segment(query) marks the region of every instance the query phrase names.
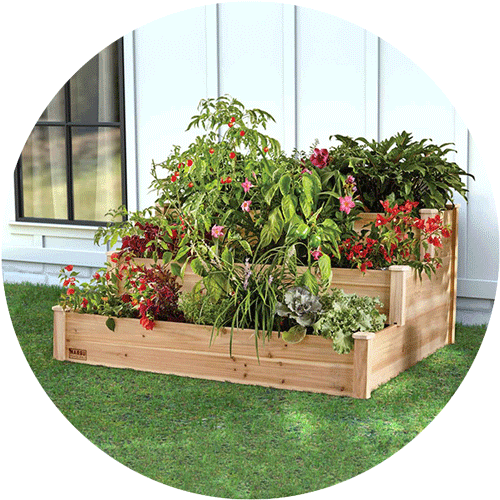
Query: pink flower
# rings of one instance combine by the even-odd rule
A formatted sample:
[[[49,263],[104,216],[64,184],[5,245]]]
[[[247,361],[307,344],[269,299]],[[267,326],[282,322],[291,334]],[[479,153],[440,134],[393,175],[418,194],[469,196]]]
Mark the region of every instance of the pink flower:
[[[351,209],[355,207],[355,203],[352,201],[352,197],[350,196],[344,196],[346,197],[341,197],[339,198],[340,204],[340,211],[342,211],[348,214],[350,213]]]
[[[315,251],[311,251],[311,255],[313,256],[314,260],[318,260],[323,254],[321,251],[321,247],[319,246]]]
[[[248,193],[250,189],[250,188],[254,187],[252,183],[246,178],[245,177],[245,182],[244,182],[241,184],[243,188],[245,193]]]
[[[250,210],[250,206],[252,202],[251,200],[247,200],[242,203],[241,208],[244,211],[249,212]]]
[[[306,173],[308,174],[312,174],[312,173],[309,169],[305,168],[304,168],[301,173],[302,174]]]
[[[310,159],[311,163],[321,169],[328,165],[329,158],[328,150],[324,149],[318,150],[320,149],[316,148],[315,147],[313,155],[311,155]]]
[[[223,237],[224,236],[223,229],[224,231],[224,226],[222,226],[214,225],[211,230],[212,237],[217,238]]]

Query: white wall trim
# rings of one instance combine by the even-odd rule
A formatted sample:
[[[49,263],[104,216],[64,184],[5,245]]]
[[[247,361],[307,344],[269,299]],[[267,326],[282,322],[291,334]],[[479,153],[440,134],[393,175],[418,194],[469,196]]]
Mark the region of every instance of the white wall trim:
[[[379,124],[379,107],[380,103],[379,94],[380,70],[380,41],[379,37],[365,30],[364,32],[365,44],[365,138],[370,139],[379,140],[380,129]]]
[[[136,89],[135,80],[136,76],[135,65],[135,37],[134,32],[126,34],[123,38],[124,78],[125,123],[126,172],[127,192],[127,207],[129,211],[137,211],[139,208],[139,191],[137,170],[138,166],[137,155],[137,146],[136,123],[137,118],[136,107]]]
[[[297,145],[297,133],[296,94],[297,90],[296,79],[296,5],[284,4],[283,7],[283,94],[284,140],[281,148],[290,154]]]
[[[219,65],[219,47],[218,24],[218,4],[213,4],[205,6],[206,24],[205,23],[206,34],[206,97],[211,98],[218,97],[220,90]]]
[[[12,247],[3,249],[2,256],[3,261],[25,262],[45,264],[65,265],[70,264],[78,266],[97,268],[104,267],[106,260],[106,255],[105,250],[95,251],[85,251],[45,248],[23,247]]]
[[[497,285],[497,281],[489,280],[470,279],[464,278],[457,279],[457,296],[461,297],[487,299],[495,299]]]

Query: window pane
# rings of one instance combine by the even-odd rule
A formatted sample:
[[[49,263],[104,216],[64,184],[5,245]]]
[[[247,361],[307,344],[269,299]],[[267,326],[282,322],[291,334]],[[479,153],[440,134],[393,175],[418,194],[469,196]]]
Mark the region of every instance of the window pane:
[[[85,220],[104,221],[110,219],[104,215],[108,210],[119,207],[122,203],[121,176],[121,145],[119,128],[111,127],[74,127],[72,136],[73,158],[74,209],[76,220]]]
[[[54,121],[65,122],[65,105],[64,88],[62,88],[55,96],[44,111],[40,117],[38,121]]]
[[[29,138],[22,152],[22,170],[23,208],[25,217],[67,219],[66,159],[65,136],[63,127],[55,126],[36,126]]]
[[[98,54],[83,66],[70,80],[71,121],[83,123],[116,122],[120,120],[119,112],[118,87],[118,49],[116,41]]]

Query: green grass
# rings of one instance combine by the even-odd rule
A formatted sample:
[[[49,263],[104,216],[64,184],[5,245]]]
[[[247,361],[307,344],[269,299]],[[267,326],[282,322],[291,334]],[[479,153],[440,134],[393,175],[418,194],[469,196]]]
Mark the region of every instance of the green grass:
[[[62,362],[52,360],[52,305],[56,304],[60,291],[55,287],[5,284],[8,305],[18,339],[31,367],[44,389],[60,410],[76,428],[98,447],[123,464],[148,477],[176,488],[204,495],[233,498],[272,498],[296,495],[318,490],[349,479],[380,463],[407,444],[435,418],[459,386],[472,363],[481,343],[486,327],[465,327],[457,324],[457,344],[444,348],[373,392],[370,401],[209,381]]]

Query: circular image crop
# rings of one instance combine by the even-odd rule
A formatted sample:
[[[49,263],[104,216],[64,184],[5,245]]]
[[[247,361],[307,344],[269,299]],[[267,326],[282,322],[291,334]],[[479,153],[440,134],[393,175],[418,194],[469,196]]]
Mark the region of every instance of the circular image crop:
[[[138,495],[193,494],[222,498],[275,498],[342,491],[394,497],[417,480],[414,492],[451,490],[439,471],[451,452],[472,439],[469,431],[436,423],[413,442],[446,406],[466,376],[481,346],[492,311],[498,275],[498,226],[492,185],[485,174],[486,161],[459,113],[433,80],[412,60],[379,35],[333,14],[296,5],[267,2],[233,2],[197,6],[148,22],[109,43],[58,87],[15,153],[14,181],[6,189],[2,240],[2,265],[7,308],[18,341],[7,331],[11,363],[5,365],[5,398],[13,409],[9,422],[12,478],[27,470],[34,480],[21,486],[24,492],[49,491],[58,499],[60,494],[134,497]],[[480,407],[457,410],[464,417],[489,419]],[[52,409],[24,366],[24,359],[58,411]],[[451,422],[456,403],[443,412]],[[471,458],[464,456],[462,462],[475,471]],[[488,425],[477,432],[486,440]]]

